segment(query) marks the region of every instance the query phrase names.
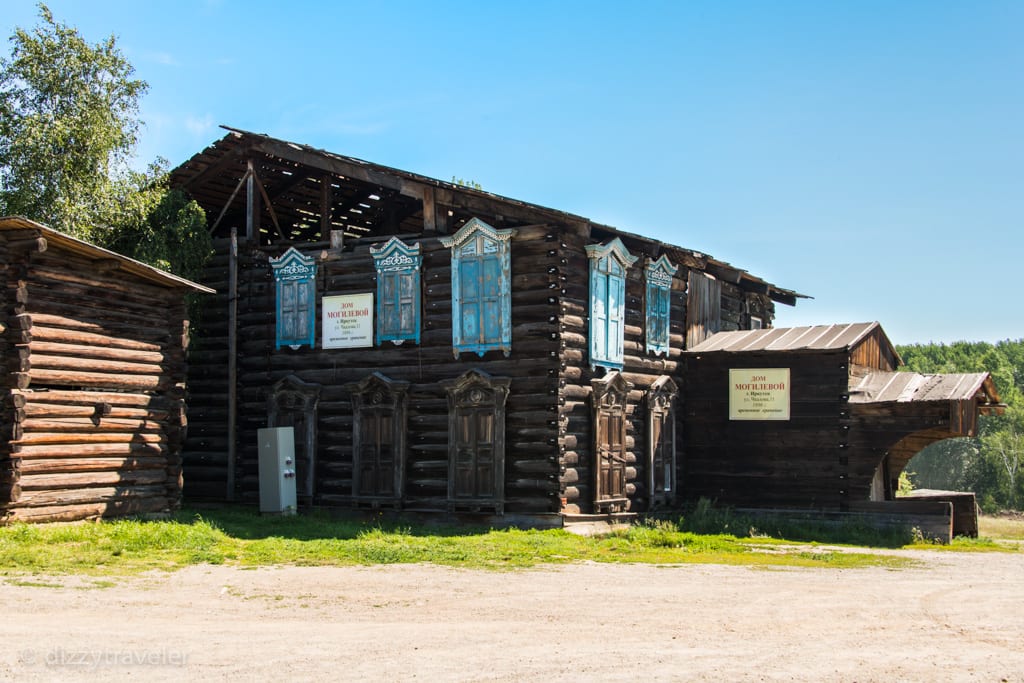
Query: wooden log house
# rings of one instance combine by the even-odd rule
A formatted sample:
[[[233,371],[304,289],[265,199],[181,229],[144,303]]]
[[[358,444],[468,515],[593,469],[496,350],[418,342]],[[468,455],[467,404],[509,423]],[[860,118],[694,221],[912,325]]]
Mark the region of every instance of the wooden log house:
[[[205,207],[217,249],[201,280],[219,292],[207,300],[189,363],[190,430],[183,454],[186,496],[254,502],[258,496],[256,433],[261,426],[295,426],[299,504],[457,514],[536,524],[607,519],[673,506],[713,490],[715,498],[729,499],[712,485],[691,487],[690,445],[685,415],[694,363],[683,355],[717,333],[771,328],[777,303],[792,305],[802,296],[702,253],[623,231],[574,215],[246,131],[230,129],[224,137],[173,171],[170,180]],[[838,505],[841,495],[797,501]]]
[[[919,528],[927,528],[946,541],[953,533],[978,534],[973,494],[942,493],[897,500],[898,477],[913,456],[926,446],[942,439],[976,435],[978,414],[1001,413],[1003,409],[990,374],[924,374],[896,371],[902,360],[878,323],[721,332],[684,352],[686,391],[683,481],[690,496],[711,498],[738,507],[817,510],[914,517]]]
[[[0,311],[0,410],[3,416],[0,440],[0,521],[64,521],[131,514],[168,513],[181,503],[180,455],[186,422],[184,410],[185,354],[188,329],[184,294],[212,290],[18,217],[0,218],[0,261],[4,278]]]
[[[184,454],[186,496],[253,502],[258,494],[256,431],[263,426],[295,426],[300,504],[488,515],[560,525],[564,516],[633,513],[675,503],[681,355],[685,346],[716,331],[771,325],[776,302],[792,305],[801,296],[702,253],[631,234],[582,217],[257,134],[230,129],[226,136],[172,172],[172,184],[190,193],[206,210],[218,249],[201,280],[219,293],[207,299],[190,356],[190,427]],[[344,314],[365,312],[362,326]],[[359,334],[335,332],[348,322]]]

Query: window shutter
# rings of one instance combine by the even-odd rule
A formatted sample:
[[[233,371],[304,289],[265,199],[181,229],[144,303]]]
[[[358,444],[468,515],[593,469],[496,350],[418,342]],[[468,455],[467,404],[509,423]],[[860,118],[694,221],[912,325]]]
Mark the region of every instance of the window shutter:
[[[621,365],[624,359],[624,320],[625,284],[624,279],[621,275],[611,274],[609,278],[608,289],[609,293],[608,302],[608,348],[607,359],[613,363]]]
[[[452,236],[440,238],[442,245],[452,249],[452,311],[453,351],[456,359],[460,352],[469,351],[482,356],[489,350],[502,349],[507,357],[511,352],[511,294],[510,243],[515,229],[496,230],[474,217]]]
[[[609,359],[608,348],[608,275],[593,270],[591,277],[591,357],[593,361]]]
[[[480,262],[477,258],[469,257],[463,257],[458,265],[460,281],[459,285],[460,295],[459,315],[461,316],[461,344],[477,344],[482,343],[480,324],[481,312],[481,273]]]
[[[480,326],[482,334],[480,339],[481,343],[489,344],[500,343],[502,338],[502,304],[501,297],[502,265],[499,257],[487,255],[481,259],[480,305],[481,319]]]
[[[396,299],[397,319],[396,326],[398,334],[405,338],[416,337],[418,328],[417,313],[418,307],[417,303],[418,287],[415,273],[401,273],[394,276],[397,281],[396,292]]]

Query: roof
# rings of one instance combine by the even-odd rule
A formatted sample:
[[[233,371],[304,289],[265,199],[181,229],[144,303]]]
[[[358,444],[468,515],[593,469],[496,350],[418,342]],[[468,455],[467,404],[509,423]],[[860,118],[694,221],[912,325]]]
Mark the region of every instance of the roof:
[[[0,231],[23,230],[37,231],[48,244],[88,259],[99,260],[115,260],[120,270],[163,287],[175,289],[188,289],[205,293],[215,293],[215,290],[119,254],[57,231],[44,225],[20,216],[0,217]]]
[[[238,211],[244,203],[244,192],[240,190],[251,160],[255,157],[260,193],[265,202],[273,201],[273,220],[282,224],[283,236],[299,241],[312,241],[311,236],[318,235],[322,177],[340,178],[365,184],[365,191],[359,193],[332,180],[334,200],[339,209],[330,216],[331,229],[339,229],[354,238],[370,233],[371,217],[385,195],[403,204],[400,219],[406,221],[407,232],[413,232],[412,218],[420,211],[427,188],[458,195],[469,210],[498,203],[504,215],[536,221],[546,215],[556,221],[589,223],[603,232],[641,241],[675,253],[675,261],[683,254],[700,262],[716,277],[763,293],[778,302],[790,305],[807,296],[772,284],[745,271],[701,253],[595,223],[584,217],[502,196],[482,190],[444,181],[248,131],[222,126],[229,133],[173,170],[170,175],[171,186],[185,190],[204,208],[214,228],[229,206]]]
[[[872,372],[863,377],[851,379],[849,398],[851,403],[919,402],[924,401],[965,401],[980,397],[987,403],[998,403],[999,399],[989,373],[922,374],[910,372]]]
[[[781,352],[835,350],[849,350],[876,331],[883,333],[878,322],[864,323],[840,324],[723,332],[716,333],[704,341],[688,349],[687,353],[698,353],[721,352],[731,353],[752,352]]]

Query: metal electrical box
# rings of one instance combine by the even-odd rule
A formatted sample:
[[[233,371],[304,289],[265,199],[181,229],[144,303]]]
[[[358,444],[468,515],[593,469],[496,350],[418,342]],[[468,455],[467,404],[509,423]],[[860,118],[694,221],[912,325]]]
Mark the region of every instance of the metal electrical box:
[[[260,513],[295,514],[297,510],[296,476],[293,427],[262,428],[258,430],[259,453],[258,451],[260,506]]]

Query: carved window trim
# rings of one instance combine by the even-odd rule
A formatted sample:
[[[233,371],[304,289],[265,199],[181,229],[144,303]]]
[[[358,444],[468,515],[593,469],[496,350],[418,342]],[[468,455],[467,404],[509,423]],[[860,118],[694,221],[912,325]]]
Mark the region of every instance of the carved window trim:
[[[618,237],[605,244],[586,245],[585,249],[589,260],[590,313],[589,318],[589,353],[591,367],[603,367],[620,370],[624,365],[625,288],[627,270],[640,258],[630,254]]]
[[[511,379],[501,377],[493,377],[481,370],[471,370],[455,379],[440,382],[446,392],[449,410],[449,443],[448,500],[450,509],[467,509],[473,511],[489,508],[498,514],[503,514],[504,498],[505,438],[505,410]],[[467,494],[458,490],[458,477],[462,459],[459,452],[460,419],[468,415],[471,423],[475,425],[476,417],[480,414],[491,416],[491,438],[490,442],[492,478],[486,483],[494,495],[477,495]],[[479,450],[472,455],[475,467],[479,459]],[[479,449],[479,441],[475,441]]]
[[[592,394],[592,409],[594,488],[593,503],[595,512],[621,512],[629,509],[628,484],[630,467],[626,445],[628,429],[628,395],[634,384],[626,380],[620,372],[612,370],[602,378],[591,380]],[[614,476],[621,477],[620,485],[613,491],[609,480]],[[601,434],[607,431],[611,437],[607,443],[602,443]],[[608,460],[608,477],[604,476],[604,460],[606,456]],[[604,428],[603,424],[618,424],[618,429]]]
[[[667,355],[670,344],[670,327],[671,291],[673,276],[679,268],[669,261],[664,253],[656,260],[647,262],[646,271],[646,348],[648,352],[657,355]]]
[[[507,357],[511,352],[511,282],[510,249],[511,239],[516,233],[515,229],[496,229],[477,218],[472,218],[452,236],[440,238],[441,245],[451,249],[452,317],[453,353],[457,359],[460,352],[473,352],[482,357],[488,350],[502,350]],[[493,322],[488,323],[487,300],[492,300],[489,305],[493,307]],[[467,273],[475,268],[479,271],[475,277],[467,278]],[[488,271],[498,283],[488,282]]]
[[[674,403],[679,388],[670,376],[664,375],[657,379],[646,393],[647,417],[647,454],[648,484],[652,506],[670,502],[677,494],[678,487],[677,474],[676,445],[677,441],[675,408]]]
[[[388,340],[399,346],[409,339],[419,345],[420,339],[421,296],[421,273],[422,257],[420,244],[408,245],[396,237],[392,238],[380,248],[370,247],[370,253],[373,258],[377,274],[377,335],[378,345]]]
[[[305,472],[302,478],[296,480],[297,492],[300,499],[304,498],[310,501],[316,492],[317,436],[317,415],[318,403],[322,386],[318,384],[307,383],[294,375],[289,375],[275,383],[267,400],[268,418],[268,427],[279,427],[282,415],[286,410],[301,413],[303,417],[304,429],[302,436],[305,447],[305,454],[296,449],[296,469],[298,469],[298,460],[301,456],[305,461]]]
[[[305,256],[292,246],[280,257],[269,259],[276,286],[276,319],[275,350],[287,345],[294,350],[304,345],[315,347],[316,295],[316,263],[314,258]]]
[[[378,372],[374,372],[359,382],[346,385],[351,395],[353,414],[353,450],[352,497],[357,500],[385,500],[395,502],[401,500],[404,494],[406,452],[405,443],[407,429],[406,410],[409,382],[393,380]],[[378,420],[385,414],[390,415],[391,423],[390,443],[392,450],[393,470],[392,495],[361,494],[362,452],[366,437],[363,433],[364,416],[372,413]],[[378,442],[375,449],[381,448]]]

